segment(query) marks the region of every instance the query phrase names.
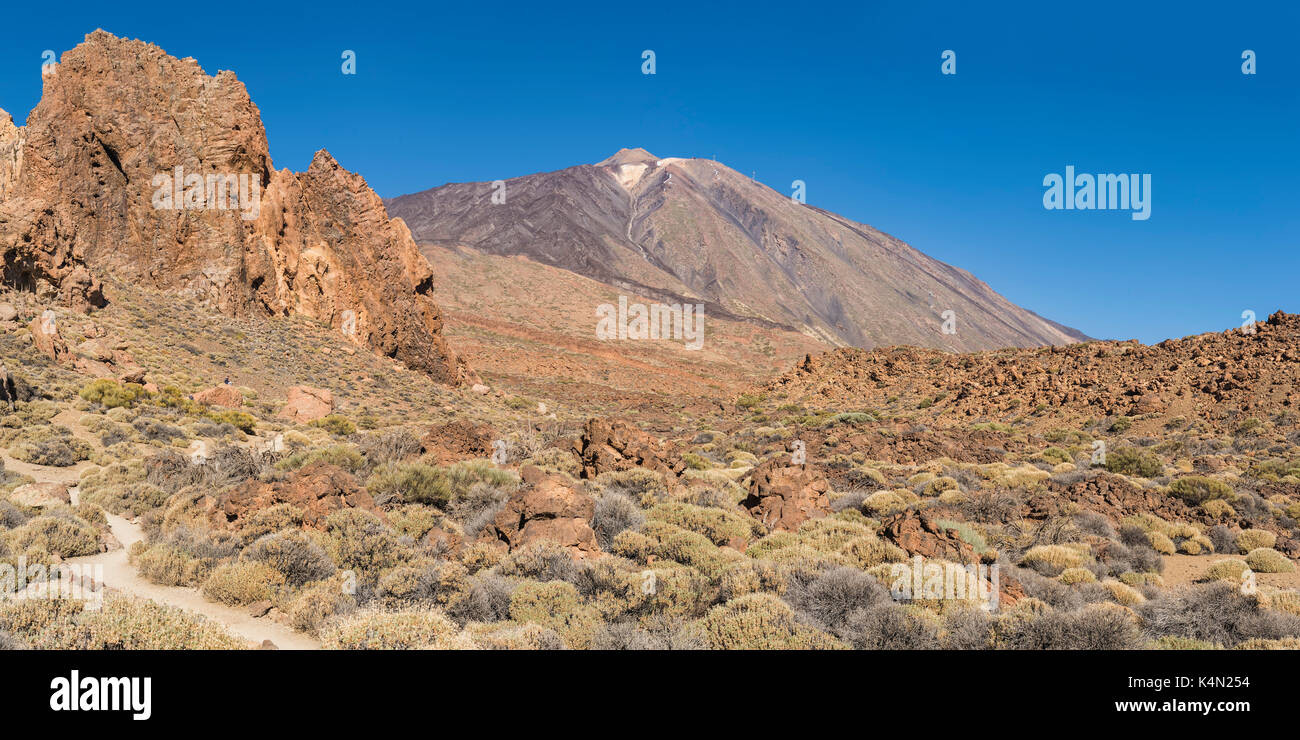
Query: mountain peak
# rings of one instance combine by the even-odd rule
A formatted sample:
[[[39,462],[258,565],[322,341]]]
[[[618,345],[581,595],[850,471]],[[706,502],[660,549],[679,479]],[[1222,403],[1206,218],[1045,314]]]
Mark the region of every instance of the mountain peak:
[[[597,166],[617,166],[631,164],[642,164],[653,165],[658,162],[659,158],[642,148],[623,148],[610,157],[598,163]]]

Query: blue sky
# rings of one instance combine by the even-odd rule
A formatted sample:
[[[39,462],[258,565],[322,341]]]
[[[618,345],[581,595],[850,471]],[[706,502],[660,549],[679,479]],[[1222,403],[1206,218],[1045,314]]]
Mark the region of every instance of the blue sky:
[[[1300,57],[1300,7],[1293,3],[1081,3],[860,2],[844,3],[661,2],[422,4],[407,7],[319,2],[302,11],[269,4],[131,7],[103,4],[13,5],[0,32],[0,105],[20,123],[39,99],[41,52],[68,50],[95,28],[156,43],[175,56],[194,56],[207,72],[234,69],[262,111],[276,166],[303,170],[322,146],[387,198],[453,181],[490,180],[598,161],[622,147],[641,146],[660,156],[713,156],[785,193],[794,179],[806,181],[808,202],[881,229],[938,258],[969,270],[1016,303],[1097,337],[1149,341],[1238,326],[1242,310],[1300,312]],[[1136,222],[1124,211],[1045,211],[1043,177],[1068,166],[1090,173],[1150,173],[1153,185],[1151,219]],[[939,74],[944,49],[957,53],[957,75]],[[357,75],[340,73],[344,49],[357,52]],[[1257,52],[1257,75],[1240,73],[1244,49]],[[640,74],[644,49],[656,51],[656,75]]]

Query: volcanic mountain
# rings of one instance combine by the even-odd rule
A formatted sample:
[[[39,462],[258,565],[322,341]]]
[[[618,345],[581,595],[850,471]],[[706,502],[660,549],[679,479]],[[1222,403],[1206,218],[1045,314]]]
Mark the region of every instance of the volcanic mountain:
[[[602,162],[490,183],[450,184],[386,201],[389,210],[408,224],[419,244],[448,248],[467,247],[493,255],[518,255],[667,302],[702,302],[715,315],[795,330],[833,345],[869,347],[886,344],[909,344],[957,351],[1072,343],[1085,336],[1014,305],[968,272],[937,261],[887,234],[821,209],[797,202],[713,160],[657,157],[642,149],[624,149]],[[953,311],[955,333],[943,332],[947,310]]]
[[[304,174],[274,169],[259,110],[232,71],[208,76],[193,59],[176,59],[152,44],[121,39],[101,30],[92,33],[43,75],[43,96],[23,127],[14,127],[9,115],[0,110],[0,275],[5,286],[36,295],[42,301],[85,311],[105,305],[102,283],[109,277],[190,297],[230,317],[263,314],[307,316],[341,330],[350,341],[395,358],[442,381],[456,383],[469,373],[444,344],[441,311],[432,298],[432,269],[401,220],[393,220],[361,176],[347,171],[322,149]]]

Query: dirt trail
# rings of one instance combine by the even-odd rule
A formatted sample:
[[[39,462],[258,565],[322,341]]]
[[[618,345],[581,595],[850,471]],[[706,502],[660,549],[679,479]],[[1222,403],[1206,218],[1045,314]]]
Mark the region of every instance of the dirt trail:
[[[68,563],[103,566],[103,581],[106,586],[137,597],[149,599],[178,608],[200,614],[222,625],[233,634],[259,645],[268,639],[281,649],[319,649],[319,643],[309,637],[266,618],[254,618],[247,612],[209,601],[195,588],[161,586],[145,580],[128,561],[128,552],[131,545],[145,538],[139,525],[116,515],[106,512],[108,523],[115,538],[122,544],[122,548],[99,554],[67,559]],[[78,504],[78,491],[72,488],[73,504]]]
[[[111,532],[123,547],[104,553],[67,559],[70,564],[102,566],[104,586],[135,597],[143,598],[199,614],[223,626],[231,633],[258,645],[269,639],[280,649],[320,649],[319,642],[267,618],[254,618],[246,611],[229,607],[209,601],[195,588],[161,586],[145,580],[127,560],[130,546],[145,537],[139,525],[114,514],[105,512]],[[85,463],[69,468],[53,469],[24,463],[5,457],[6,468],[29,475],[39,482],[75,483]],[[79,504],[79,491],[75,486],[69,486],[73,506]]]

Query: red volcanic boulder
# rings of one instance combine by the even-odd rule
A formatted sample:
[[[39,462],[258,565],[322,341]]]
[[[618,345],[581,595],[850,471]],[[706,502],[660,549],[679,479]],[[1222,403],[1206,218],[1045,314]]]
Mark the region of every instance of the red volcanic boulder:
[[[71,500],[70,493],[65,485],[53,482],[24,484],[13,491],[9,498],[12,503],[32,508],[45,508],[70,504]]]
[[[243,396],[235,387],[227,385],[221,385],[195,393],[193,397],[196,402],[206,406],[216,406],[230,408],[243,407]]]
[[[325,519],[331,512],[346,508],[358,508],[375,512],[375,504],[368,492],[346,471],[326,463],[314,463],[297,471],[286,480],[268,483],[253,479],[219,495],[209,502],[213,521],[219,526],[237,526],[245,519],[258,511],[279,504],[289,504],[302,510],[304,527],[323,528]]]
[[[73,359],[73,353],[63,338],[54,319],[47,319],[39,315],[29,325],[35,348],[57,363],[63,364]]]
[[[477,425],[465,420],[455,420],[431,429],[421,440],[422,453],[433,456],[438,464],[445,465],[461,460],[488,457],[493,454],[493,445],[495,434],[492,428],[486,425]]]
[[[960,539],[955,529],[940,526],[924,512],[906,511],[895,515],[885,521],[882,527],[882,534],[906,552],[910,556],[918,555],[926,559],[939,559],[963,564],[979,562],[979,557],[972,546]]]
[[[828,496],[829,484],[821,474],[806,464],[796,465],[791,463],[790,455],[782,454],[764,462],[754,469],[749,486],[749,496],[741,503],[756,518],[771,530],[796,531],[805,520],[824,516],[831,511]]]
[[[480,539],[501,542],[511,551],[538,541],[548,540],[567,548],[576,559],[599,553],[599,549],[590,521],[594,513],[594,503],[591,498],[572,488],[562,476],[548,475],[535,466],[525,466],[521,472],[525,485],[511,495],[505,506],[481,535]]]
[[[278,416],[294,423],[304,424],[321,419],[334,412],[334,399],[330,391],[306,386],[293,386],[288,391],[288,397],[286,405]]]
[[[576,450],[581,458],[584,478],[593,478],[604,472],[625,470],[635,467],[641,467],[663,474],[678,475],[685,467],[675,450],[652,435],[642,431],[624,421],[595,418],[588,420]]]

